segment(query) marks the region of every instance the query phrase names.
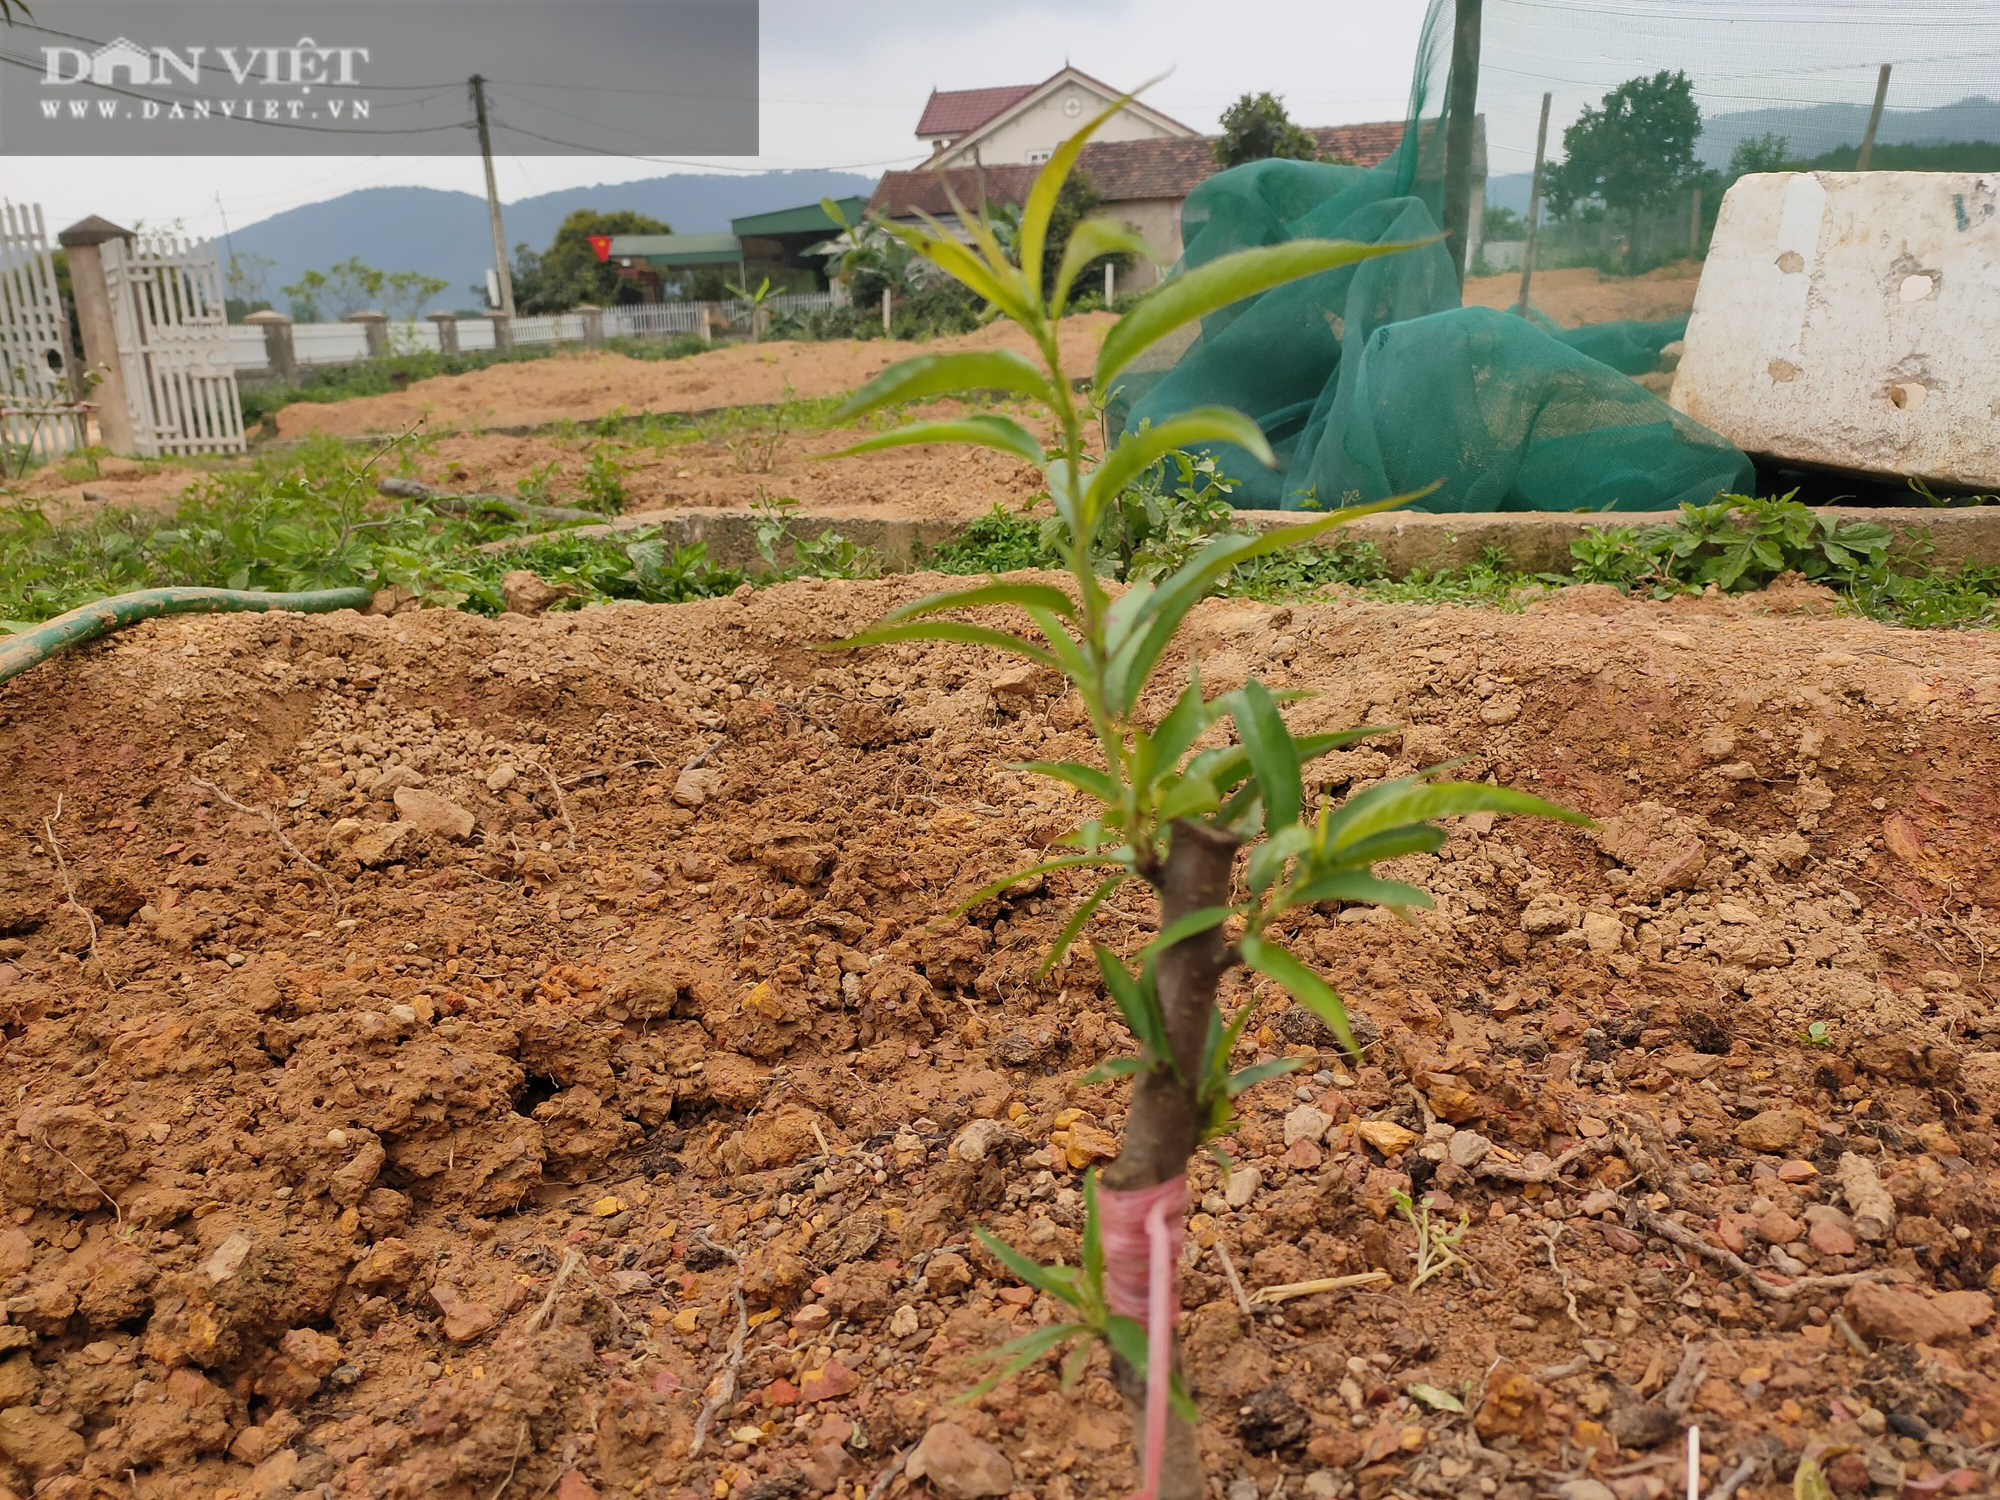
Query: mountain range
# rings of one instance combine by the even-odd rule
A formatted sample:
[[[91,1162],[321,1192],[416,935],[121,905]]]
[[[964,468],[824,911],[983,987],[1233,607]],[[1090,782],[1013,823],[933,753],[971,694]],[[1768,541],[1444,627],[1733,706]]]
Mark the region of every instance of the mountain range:
[[[424,310],[483,307],[482,287],[492,256],[486,201],[476,194],[421,187],[370,187],[286,211],[233,231],[221,254],[268,259],[257,295],[284,310],[283,288],[309,269],[324,271],[351,255],[384,272],[415,271],[445,280],[447,286]],[[557,190],[503,205],[503,219],[510,254],[518,243],[545,250],[562,220],[578,208],[636,211],[660,219],[682,233],[727,232],[731,218],[872,191],[876,178],[834,171],[789,171],[740,176],[677,174],[623,183]]]
[[[1794,156],[1807,160],[1844,145],[1857,145],[1865,130],[1869,107],[1865,104],[1824,104],[1813,106],[1777,106],[1712,115],[1706,119],[1695,150],[1703,165],[1720,170],[1726,168],[1735,146],[1743,140],[1770,134],[1785,137]],[[1876,138],[1882,145],[1932,145],[1961,142],[2000,142],[2000,101],[1974,95],[1945,106],[1919,110],[1885,110]],[[1525,214],[1530,193],[1530,173],[1496,175],[1488,179],[1486,201],[1489,207],[1504,207]],[[1551,139],[1551,157],[1559,154],[1559,141]]]

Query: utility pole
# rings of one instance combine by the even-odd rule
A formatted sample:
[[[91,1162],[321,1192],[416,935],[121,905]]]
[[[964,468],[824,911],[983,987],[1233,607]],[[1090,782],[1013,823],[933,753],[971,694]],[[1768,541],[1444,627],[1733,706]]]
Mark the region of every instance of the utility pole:
[[[1877,84],[1871,111],[1857,156],[1856,171],[1868,171],[1872,153],[1885,103],[1892,65],[1884,62],[1880,67]]]
[[[1481,46],[1482,0],[1455,0],[1455,21],[1444,118],[1444,153],[1442,207],[1443,226],[1455,272],[1462,283],[1467,267],[1478,84]]]
[[[475,109],[478,139],[482,156],[497,278],[500,292],[500,312],[511,321],[515,315],[514,297],[506,248],[500,201],[498,197],[482,76],[474,74],[469,81]]]
[[[1536,261],[1538,222],[1541,215],[1542,186],[1552,94],[1546,91],[1542,99],[1528,210],[1520,287],[1516,310],[1524,316],[1529,308],[1531,283]]]

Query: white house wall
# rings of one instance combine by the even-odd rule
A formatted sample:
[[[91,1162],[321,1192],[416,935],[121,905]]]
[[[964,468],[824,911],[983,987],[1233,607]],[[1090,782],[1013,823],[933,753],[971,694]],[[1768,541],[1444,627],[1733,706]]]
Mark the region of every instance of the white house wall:
[[[1027,108],[975,142],[969,141],[944,159],[951,166],[970,165],[974,148],[982,165],[1023,164],[1042,159],[1111,100],[1077,85],[1070,85]],[[1124,141],[1174,137],[1177,133],[1126,110],[1107,122],[1092,138],[1099,141]],[[1075,114],[1065,113],[1064,102],[1073,99],[1079,104]]]

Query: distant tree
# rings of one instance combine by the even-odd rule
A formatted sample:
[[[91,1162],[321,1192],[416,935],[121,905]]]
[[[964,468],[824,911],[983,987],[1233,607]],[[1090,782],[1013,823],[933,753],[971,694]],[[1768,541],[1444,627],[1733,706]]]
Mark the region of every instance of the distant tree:
[[[1078,167],[1063,183],[1048,222],[1042,276],[1044,293],[1052,292],[1055,277],[1070,237],[1078,224],[1098,213],[1104,202],[1102,193],[1086,171]],[[1133,256],[1120,253],[1100,257],[1087,265],[1074,279],[1072,296],[1081,297],[1095,288],[1101,291],[1105,265],[1112,264],[1122,270],[1132,265]]]
[[[1566,217],[1593,200],[1629,217],[1628,268],[1636,267],[1639,218],[1644,211],[1663,207],[1698,174],[1695,144],[1701,132],[1701,117],[1686,73],[1662,71],[1628,80],[1604,96],[1601,106],[1587,106],[1564,134],[1565,160],[1545,169],[1545,190],[1552,212]]]
[[[383,272],[352,256],[331,266],[326,272],[308,268],[296,283],[279,288],[289,300],[292,318],[300,322],[339,321],[360,310],[383,311],[394,322],[413,321],[432,298],[447,288],[447,281],[415,271]]]
[[[223,272],[227,315],[232,322],[240,322],[247,313],[270,308],[267,286],[269,275],[277,263],[268,257],[249,252],[232,251]]]
[[[1797,170],[1801,164],[1790,157],[1788,138],[1773,132],[1740,140],[1732,150],[1727,172],[1730,179],[1750,174]]]
[[[1254,94],[1246,93],[1225,110],[1221,118],[1222,134],[1213,147],[1215,160],[1225,168],[1252,161],[1273,158],[1312,160],[1318,159],[1317,141],[1310,131],[1291,122],[1281,98],[1267,91]]]
[[[588,302],[599,306],[615,304],[630,287],[621,287],[617,266],[599,260],[589,240],[594,236],[673,233],[670,224],[633,211],[600,212],[582,208],[565,217],[547,249],[538,253],[524,243],[516,247],[512,278],[516,305],[523,313],[557,313]]]

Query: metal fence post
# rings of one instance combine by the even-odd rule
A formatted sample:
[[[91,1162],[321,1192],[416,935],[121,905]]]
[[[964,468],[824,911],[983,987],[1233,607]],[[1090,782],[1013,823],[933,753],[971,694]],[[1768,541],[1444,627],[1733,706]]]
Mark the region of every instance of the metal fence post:
[[[293,333],[293,318],[268,308],[247,315],[243,320],[245,325],[260,327],[263,334],[267,367],[272,378],[287,385],[296,383],[297,365]]]

